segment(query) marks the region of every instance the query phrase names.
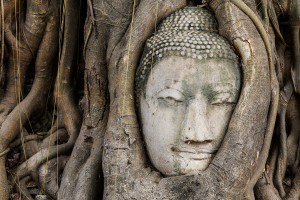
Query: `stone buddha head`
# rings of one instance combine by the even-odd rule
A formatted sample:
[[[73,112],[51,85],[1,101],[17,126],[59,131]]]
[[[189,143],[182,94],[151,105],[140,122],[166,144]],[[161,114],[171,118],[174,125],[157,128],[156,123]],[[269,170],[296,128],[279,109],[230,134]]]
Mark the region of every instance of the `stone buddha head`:
[[[180,175],[199,172],[207,168],[217,152],[226,133],[227,127],[239,96],[241,85],[241,76],[239,60],[232,47],[223,37],[219,35],[215,18],[207,9],[199,7],[185,7],[166,18],[159,26],[156,34],[147,40],[142,58],[136,74],[136,90],[138,109],[143,136],[149,157],[154,167],[166,176]]]

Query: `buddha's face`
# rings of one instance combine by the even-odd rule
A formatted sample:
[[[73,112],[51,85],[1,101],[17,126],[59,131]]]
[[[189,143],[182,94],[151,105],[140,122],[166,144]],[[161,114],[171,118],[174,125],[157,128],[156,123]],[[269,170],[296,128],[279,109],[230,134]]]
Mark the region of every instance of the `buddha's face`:
[[[145,88],[145,95],[140,95],[140,112],[143,134],[149,156],[153,165],[162,173],[167,176],[194,173],[205,170],[211,162],[219,147],[227,130],[227,127],[239,95],[241,80],[240,71],[237,64],[228,59],[216,59],[200,60],[175,56],[169,56],[158,63],[152,70],[149,75]]]

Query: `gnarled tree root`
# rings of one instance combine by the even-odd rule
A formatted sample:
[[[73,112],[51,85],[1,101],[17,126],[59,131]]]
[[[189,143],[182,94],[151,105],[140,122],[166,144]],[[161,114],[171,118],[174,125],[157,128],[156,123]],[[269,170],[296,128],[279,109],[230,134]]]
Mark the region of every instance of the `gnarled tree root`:
[[[1,99],[0,106],[0,126],[7,117],[7,116],[14,108],[23,98],[23,87],[26,76],[26,73],[30,63],[36,54],[43,37],[46,27],[49,15],[51,9],[50,1],[48,0],[41,5],[39,0],[28,0],[27,2],[26,19],[23,25],[20,21],[21,28],[16,30],[16,34],[14,34],[12,29],[11,24],[19,22],[12,22],[9,16],[5,21],[6,30],[5,31],[5,41],[9,44],[9,48],[11,52],[9,57],[8,68],[8,75],[7,79],[5,96]],[[17,20],[17,14],[14,19]]]
[[[47,17],[50,17],[48,21],[46,26],[46,30],[40,45],[41,47],[38,52],[35,64],[35,77],[33,85],[31,90],[27,97],[7,116],[0,129],[0,135],[1,139],[0,146],[0,151],[4,151],[8,147],[10,143],[18,134],[31,115],[32,114],[39,111],[44,109],[46,104],[52,76],[51,77],[52,71],[51,65],[56,52],[58,43],[57,44],[58,28],[58,19],[50,16],[56,16],[57,6],[57,1],[51,1],[51,6],[52,13]],[[8,195],[7,180],[5,167],[5,157],[1,157],[0,160],[1,164],[0,177],[0,195],[4,200],[8,199]],[[39,22],[34,21],[32,25]],[[26,111],[22,110],[26,107]],[[29,4],[28,9],[31,8]],[[34,3],[31,1],[28,3]]]
[[[103,137],[105,133],[108,113],[107,94],[107,67],[104,61],[106,54],[105,48],[107,41],[105,37],[104,37],[108,31],[108,26],[96,21],[101,16],[100,9],[104,9],[103,4],[99,1],[94,1],[90,6],[95,8],[94,12],[90,11],[91,15],[86,23],[86,52],[85,57],[86,61],[85,66],[84,108],[84,118],[81,130],[70,159],[64,171],[60,189],[59,198],[72,200],[75,199],[93,199],[101,195],[102,188],[101,181],[102,177],[101,174]],[[92,17],[95,12],[95,18]],[[96,35],[104,35],[99,37]]]
[[[41,188],[41,193],[45,192],[47,194],[52,198],[54,199],[58,199],[57,192],[58,194],[59,186],[59,181],[60,174],[63,170],[69,157],[70,156],[60,156],[52,159],[47,162],[39,167],[39,181]]]

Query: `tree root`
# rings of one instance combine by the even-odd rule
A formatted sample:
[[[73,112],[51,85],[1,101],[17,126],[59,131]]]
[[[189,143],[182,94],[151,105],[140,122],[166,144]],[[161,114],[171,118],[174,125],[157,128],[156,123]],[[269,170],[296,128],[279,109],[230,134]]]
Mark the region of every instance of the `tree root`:
[[[20,138],[16,140],[9,145],[11,147],[9,148],[14,148],[20,145],[24,145],[22,144],[25,143],[29,141],[36,140],[40,140],[44,139],[44,136],[36,135],[28,135],[26,136],[22,139]]]
[[[68,156],[60,156],[52,159],[47,162],[47,163],[40,166],[39,169],[39,182],[41,186],[41,193],[42,195],[45,190],[45,193],[52,197],[53,199],[57,199],[57,195],[59,188],[59,176],[62,171],[64,168],[66,163],[69,158]]]
[[[75,199],[93,199],[97,197],[101,191],[101,184],[99,184],[101,178],[99,174],[101,170],[102,160],[102,148],[103,138],[106,128],[108,111],[107,106],[107,67],[104,61],[106,56],[105,52],[105,48],[107,41],[105,37],[97,37],[97,34],[101,34],[105,35],[108,27],[101,26],[95,22],[91,15],[86,24],[86,27],[92,27],[92,30],[87,30],[86,37],[85,41],[87,41],[86,45],[85,84],[84,93],[85,91],[84,102],[84,121],[80,133],[73,150],[71,157],[66,166],[64,171],[59,194],[59,198],[72,200]],[[93,1],[93,4],[89,5],[96,7],[95,12],[95,16],[99,16],[99,9],[103,4],[99,1]],[[89,11],[94,8],[89,7]]]
[[[46,161],[61,155],[66,155],[71,152],[77,138],[77,135],[72,134],[74,135],[71,135],[67,143],[55,146],[51,146],[47,148],[41,150],[23,163],[17,167],[16,172],[15,174],[18,179],[22,178],[26,176],[30,175],[31,172],[35,171],[39,168],[41,164],[45,163]]]
[[[13,109],[23,98],[23,87],[26,76],[27,69],[34,56],[35,56],[41,41],[43,37],[47,22],[47,18],[49,13],[49,1],[42,5],[40,5],[40,0],[28,0],[27,3],[26,19],[24,24],[20,23],[22,26],[20,29],[16,30],[16,35],[13,35],[10,24],[10,21],[4,22],[7,24],[5,33],[6,41],[9,45],[9,47],[12,52],[9,57],[8,70],[8,75],[7,79],[5,96],[3,98],[0,103],[0,126],[7,117],[7,116]]]
[[[299,20],[300,6],[300,2],[298,1],[292,1],[292,4],[289,10],[289,16],[290,14],[289,20],[289,24],[291,27],[291,32],[293,48],[293,64],[292,77],[295,91],[298,95],[300,92],[300,24]]]
[[[289,193],[285,199],[288,200],[296,200],[300,198],[300,170],[298,169],[296,173],[295,177],[293,181],[293,185]]]
[[[255,198],[259,199],[268,200],[281,200],[280,196],[279,195],[272,182],[270,184],[267,179],[267,178],[268,177],[264,174],[258,181],[254,188],[255,194]]]
[[[72,146],[69,146],[70,150],[74,145],[80,130],[82,120],[76,103],[74,100],[73,81],[74,68],[75,60],[77,53],[77,38],[79,19],[79,1],[65,0],[64,3],[64,25],[62,53],[60,58],[59,65],[58,74],[55,85],[55,96],[57,99],[57,107],[58,111],[61,115],[64,126],[68,133],[74,140],[72,143]],[[63,192],[62,189],[64,184],[63,182],[60,188],[59,195]],[[72,174],[72,178],[75,176]]]
[[[269,37],[263,25],[260,20],[256,15],[246,4],[241,1],[234,0],[230,0],[233,4],[243,11],[252,21],[257,29],[265,45],[268,57],[271,88],[271,99],[270,112],[268,118],[267,128],[264,141],[263,147],[260,153],[259,159],[257,163],[259,163],[256,170],[255,169],[255,174],[251,177],[250,181],[247,185],[247,188],[245,194],[245,198],[250,197],[255,184],[261,175],[265,167],[266,162],[268,157],[272,139],[277,113],[279,97],[279,85],[275,70],[273,63],[273,59],[274,59],[270,41],[269,42]],[[268,3],[264,0],[265,4]]]
[[[286,114],[287,106],[293,92],[293,87],[292,82],[288,82],[283,89],[280,94],[280,144],[280,148],[279,155],[277,161],[277,166],[276,170],[274,183],[276,186],[278,190],[281,197],[283,197],[286,195],[284,190],[283,183],[283,179],[285,175],[287,162],[287,143],[286,122]]]
[[[266,178],[271,182],[269,183],[273,183],[273,177],[275,173],[277,160],[278,154],[278,146],[277,144],[273,144],[273,147],[271,149],[271,154],[270,154],[268,163],[266,165]]]
[[[5,149],[2,153],[1,151],[0,156],[1,157],[7,154],[10,150],[10,148]]]
[[[58,18],[49,18],[45,30],[45,34],[41,42],[40,48],[37,55],[35,66],[35,77],[33,85],[31,90],[27,97],[17,106],[13,110],[6,118],[2,125],[0,129],[0,135],[1,139],[0,146],[0,150],[2,151],[8,147],[11,141],[15,138],[29,118],[31,114],[39,111],[45,108],[45,105],[47,101],[48,93],[50,87],[52,70],[51,67],[52,60],[54,59],[56,50],[57,50],[57,45],[56,41],[58,36]],[[35,23],[40,23],[44,21],[43,19],[39,20],[33,20],[36,17],[42,17],[48,13],[43,10],[43,6],[39,7],[41,9],[42,15],[35,15],[40,12],[34,11],[36,5],[33,3],[37,3],[40,1],[35,1],[31,0],[33,1],[28,1],[28,17],[29,22],[33,29],[35,26],[37,33],[43,33],[44,29],[41,30],[41,25]],[[4,200],[8,199],[8,191],[6,188],[7,182],[5,166],[5,158],[1,156],[0,161],[2,166],[0,172],[0,195]],[[48,16],[55,16],[57,5],[57,1],[52,1],[51,3],[52,13]],[[30,51],[27,56],[32,56]],[[34,43],[37,49],[38,44]],[[34,16],[29,17],[31,13]],[[28,34],[27,39],[31,37]],[[32,39],[36,38],[35,34]],[[29,19],[31,18],[33,18],[31,22]],[[22,110],[26,107],[26,111]],[[49,6],[46,4],[47,8]]]
[[[30,180],[31,180],[30,176],[27,176],[22,179],[20,181],[17,188],[22,197],[27,200],[34,200],[31,196],[28,190],[27,191],[26,183]]]
[[[298,146],[299,140],[300,125],[298,123],[300,119],[299,110],[300,110],[297,96],[294,94],[291,98],[291,99],[288,105],[287,112],[287,122],[290,128],[290,132],[287,139],[287,166],[291,168],[293,168],[293,166],[298,156],[297,153]]]

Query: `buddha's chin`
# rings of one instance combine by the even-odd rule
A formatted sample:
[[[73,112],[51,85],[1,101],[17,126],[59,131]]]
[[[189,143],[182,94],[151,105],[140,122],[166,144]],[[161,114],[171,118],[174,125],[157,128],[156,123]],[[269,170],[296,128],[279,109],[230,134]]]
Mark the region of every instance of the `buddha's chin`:
[[[173,164],[172,168],[168,168],[171,170],[166,171],[162,171],[162,173],[166,176],[174,176],[192,174],[196,174],[207,169],[213,158],[214,157],[208,157],[204,159],[203,158],[199,159],[189,158],[181,158],[176,160]]]

